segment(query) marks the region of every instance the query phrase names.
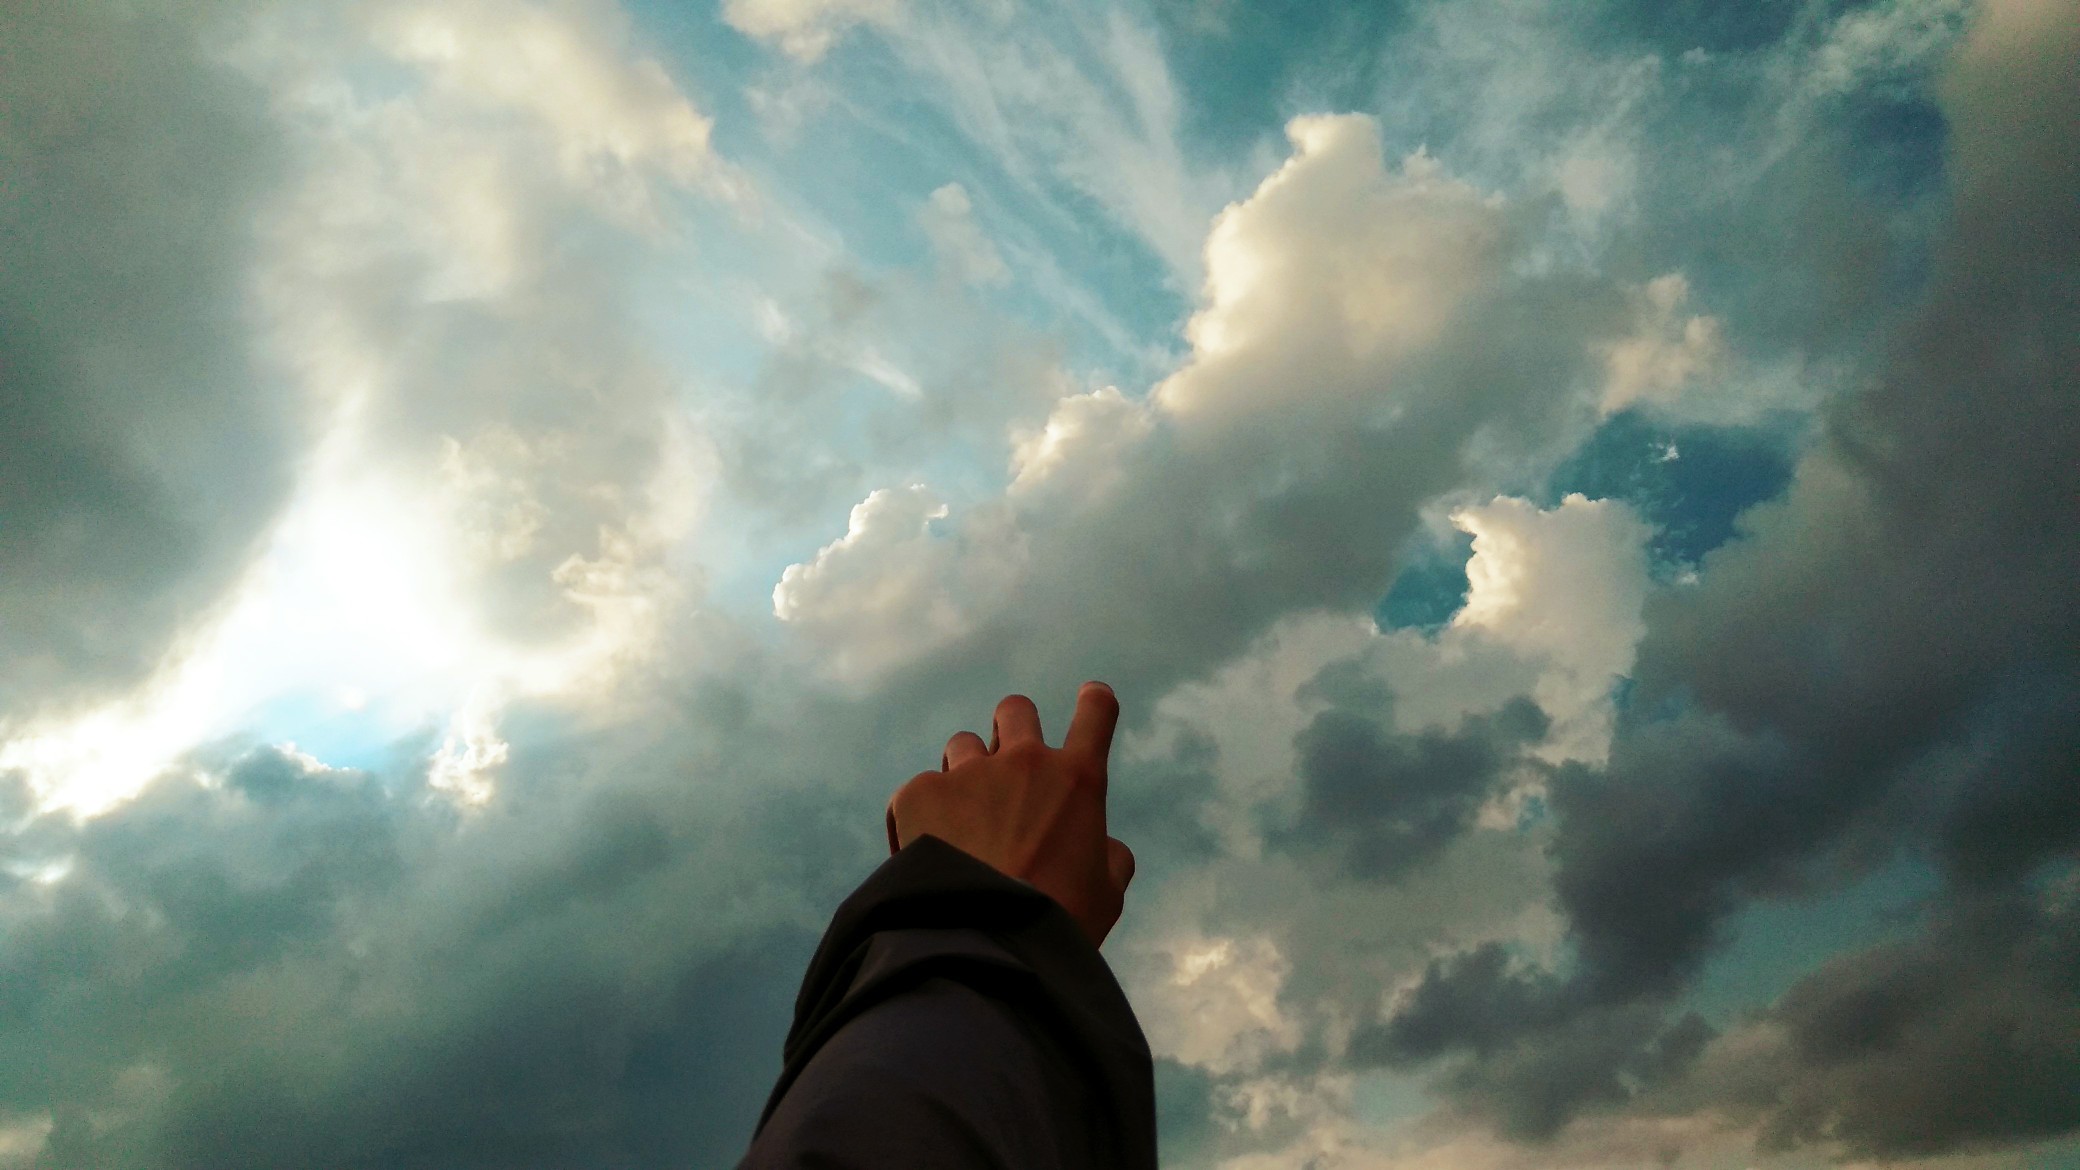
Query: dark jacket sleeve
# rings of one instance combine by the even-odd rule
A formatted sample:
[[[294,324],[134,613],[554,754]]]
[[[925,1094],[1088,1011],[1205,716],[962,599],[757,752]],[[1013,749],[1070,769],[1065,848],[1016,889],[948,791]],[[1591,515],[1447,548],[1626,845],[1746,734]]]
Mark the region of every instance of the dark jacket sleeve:
[[[1152,1063],[1145,1039],[1109,967],[1059,903],[935,837],[921,836],[887,861],[840,906],[809,966],[783,1050],[783,1067],[739,1170],[942,1168],[1155,1170],[1156,1154]]]

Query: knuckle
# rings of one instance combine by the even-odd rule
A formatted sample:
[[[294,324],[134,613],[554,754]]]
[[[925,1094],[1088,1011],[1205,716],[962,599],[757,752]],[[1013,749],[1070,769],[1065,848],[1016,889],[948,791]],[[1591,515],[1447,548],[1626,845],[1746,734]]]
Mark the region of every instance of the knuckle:
[[[1043,745],[1027,741],[1011,744],[1000,748],[997,755],[1022,768],[1031,769],[1041,764],[1049,753],[1048,749]]]
[[[890,806],[900,813],[915,807],[918,801],[927,795],[930,778],[938,774],[926,772],[917,774],[899,786],[891,797]]]

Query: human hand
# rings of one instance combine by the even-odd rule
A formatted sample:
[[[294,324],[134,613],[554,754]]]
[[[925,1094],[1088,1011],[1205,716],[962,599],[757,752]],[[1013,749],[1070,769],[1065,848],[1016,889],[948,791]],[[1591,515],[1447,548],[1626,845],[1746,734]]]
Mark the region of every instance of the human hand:
[[[1135,866],[1132,850],[1106,833],[1107,758],[1120,707],[1108,685],[1089,681],[1080,688],[1073,720],[1059,750],[1045,744],[1035,704],[1023,695],[1007,696],[996,707],[992,740],[988,746],[973,732],[958,732],[947,742],[940,771],[921,772],[897,789],[888,806],[887,824],[891,854],[922,834],[934,835],[1014,878],[1029,883],[1060,902],[1095,945],[1101,944],[1120,916]]]

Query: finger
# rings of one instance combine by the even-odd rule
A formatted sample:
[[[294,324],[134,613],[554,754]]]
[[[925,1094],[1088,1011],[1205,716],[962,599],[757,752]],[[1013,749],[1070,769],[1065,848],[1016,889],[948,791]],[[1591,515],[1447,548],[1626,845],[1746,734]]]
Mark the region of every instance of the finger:
[[[1116,696],[1107,683],[1092,681],[1083,684],[1079,691],[1074,715],[1064,741],[1064,750],[1101,764],[1108,756],[1119,713],[1119,704]]]
[[[942,758],[942,771],[957,768],[967,761],[987,755],[988,749],[981,738],[973,732],[963,730],[957,733],[948,740]]]
[[[996,748],[1022,743],[1044,744],[1037,707],[1028,697],[1016,694],[1005,697],[995,709],[993,737]]]
[[[1106,843],[1108,872],[1115,889],[1124,892],[1131,882],[1136,870],[1136,860],[1131,849],[1118,839],[1108,837]]]

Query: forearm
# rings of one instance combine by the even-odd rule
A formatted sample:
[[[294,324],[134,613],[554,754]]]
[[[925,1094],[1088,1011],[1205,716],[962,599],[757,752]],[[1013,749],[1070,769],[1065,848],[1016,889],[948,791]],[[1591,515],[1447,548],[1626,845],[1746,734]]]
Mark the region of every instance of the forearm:
[[[793,1170],[810,1167],[850,1170],[914,1167],[924,1170],[1064,1170],[1091,1165],[1094,1142],[1087,1125],[1093,1112],[1086,1085],[1060,1047],[1048,1041],[1011,1005],[955,977],[935,976],[884,1000],[850,1021],[817,1051],[785,1093],[744,1160],[741,1170]]]
[[[1057,902],[935,838],[925,836],[883,865],[840,907],[806,975],[785,1051],[785,1067],[743,1166],[757,1168],[1006,1167],[1118,1167],[1153,1170],[1155,1163],[1152,1066],[1139,1026],[1103,959]]]

